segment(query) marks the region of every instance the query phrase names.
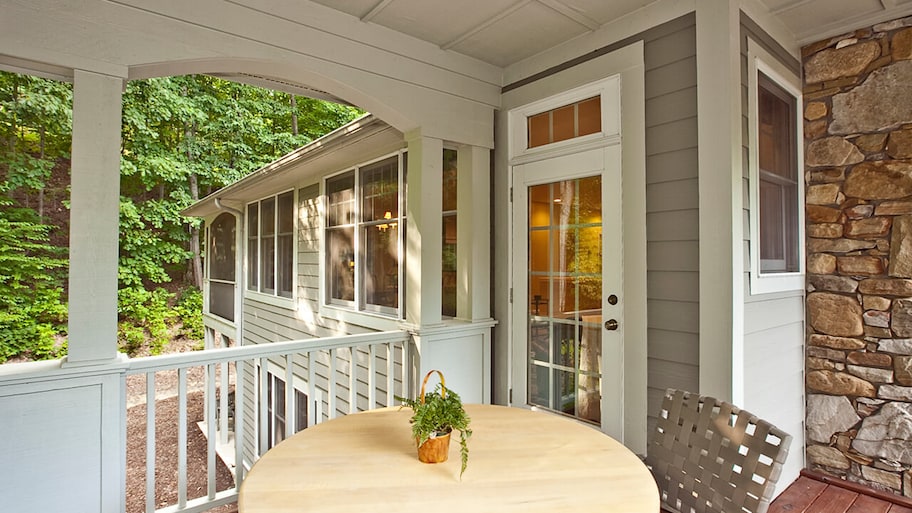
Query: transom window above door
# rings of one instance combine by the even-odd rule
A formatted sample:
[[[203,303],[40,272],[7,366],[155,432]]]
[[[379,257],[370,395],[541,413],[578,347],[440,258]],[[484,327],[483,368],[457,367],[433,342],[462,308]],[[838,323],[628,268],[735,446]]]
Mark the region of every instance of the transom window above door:
[[[601,131],[601,99],[599,95],[527,117],[528,148],[533,148],[578,137],[597,133]]]
[[[512,127],[510,139],[510,158],[514,159],[526,157],[533,159],[554,153],[558,154],[586,149],[585,144],[603,145],[606,141],[620,138],[620,76],[612,76],[510,111],[510,123]]]

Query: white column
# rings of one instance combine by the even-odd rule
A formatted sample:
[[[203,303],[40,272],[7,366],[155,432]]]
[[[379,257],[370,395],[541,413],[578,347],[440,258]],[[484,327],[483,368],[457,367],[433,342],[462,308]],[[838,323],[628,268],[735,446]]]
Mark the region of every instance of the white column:
[[[407,321],[418,327],[438,325],[442,322],[441,310],[442,306],[442,173],[443,147],[442,140],[423,136],[418,129],[406,135],[408,146],[408,173],[406,253],[406,299]]]
[[[490,222],[490,149],[476,146],[462,146],[458,148],[457,165],[457,318],[471,321],[491,318],[490,303]]]
[[[697,79],[698,85],[699,205],[700,250],[699,254],[700,348],[699,392],[741,403],[743,392],[740,378],[743,368],[743,354],[741,341],[743,336],[743,279],[741,275],[742,231],[742,178],[740,59],[740,2],[733,0],[699,0],[696,9]]]
[[[78,70],[74,73],[70,232],[68,364],[90,364],[107,362],[117,358],[117,299],[121,122],[123,79],[116,77]]]

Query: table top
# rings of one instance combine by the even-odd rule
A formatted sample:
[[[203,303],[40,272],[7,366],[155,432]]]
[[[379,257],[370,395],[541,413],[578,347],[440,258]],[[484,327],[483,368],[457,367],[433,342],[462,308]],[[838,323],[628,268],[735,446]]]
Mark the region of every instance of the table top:
[[[466,404],[474,434],[469,440],[469,465],[460,482],[459,434],[453,433],[448,461],[438,464],[419,463],[409,421],[411,409],[387,408],[345,416],[307,428],[267,452],[253,467],[240,488],[238,504],[241,513],[397,511],[431,513],[454,511],[536,512],[543,511],[657,512],[660,507],[656,483],[640,459],[623,445],[593,428],[553,414],[500,406]]]

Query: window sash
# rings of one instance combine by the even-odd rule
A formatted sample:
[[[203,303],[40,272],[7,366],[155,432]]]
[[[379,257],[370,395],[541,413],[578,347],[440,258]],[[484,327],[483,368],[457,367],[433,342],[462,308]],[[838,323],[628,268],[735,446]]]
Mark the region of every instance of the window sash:
[[[248,205],[247,268],[248,290],[286,298],[294,298],[294,231],[296,212],[293,190],[262,199]]]
[[[760,273],[798,272],[799,268],[798,212],[797,153],[796,146],[797,100],[758,70],[757,132],[758,158],[758,209],[759,235]]]
[[[405,269],[402,256],[404,243],[405,151],[327,178],[325,182],[326,225],[324,229],[325,304],[340,306],[354,310],[398,317],[403,310],[401,303],[404,293],[401,277]]]

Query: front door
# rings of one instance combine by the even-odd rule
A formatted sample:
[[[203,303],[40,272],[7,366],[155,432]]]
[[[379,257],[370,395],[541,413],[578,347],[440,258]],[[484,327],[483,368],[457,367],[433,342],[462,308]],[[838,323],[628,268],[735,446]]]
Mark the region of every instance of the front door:
[[[513,321],[514,343],[513,387],[514,403],[556,412],[596,425],[609,434],[623,441],[623,311],[622,282],[620,146],[616,145],[543,160],[513,167]]]

